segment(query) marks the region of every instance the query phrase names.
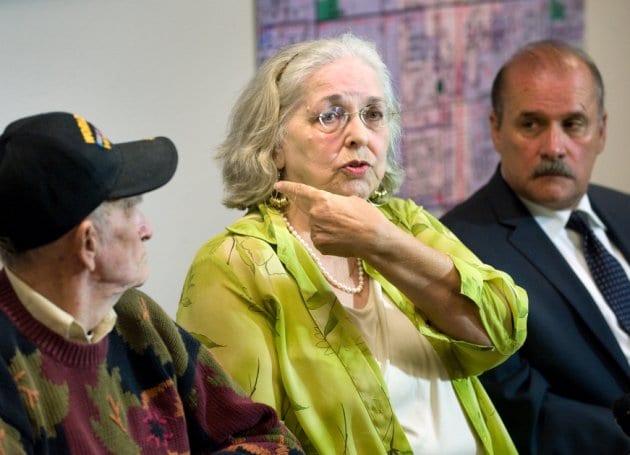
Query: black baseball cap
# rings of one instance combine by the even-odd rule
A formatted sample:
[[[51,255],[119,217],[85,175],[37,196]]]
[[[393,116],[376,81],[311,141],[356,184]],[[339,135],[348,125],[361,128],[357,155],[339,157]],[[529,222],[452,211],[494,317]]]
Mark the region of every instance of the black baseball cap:
[[[52,242],[76,226],[104,201],[142,194],[160,187],[168,182],[176,170],[178,158],[176,147],[170,139],[161,137],[114,144],[96,127],[80,116],[64,112],[48,112],[17,120],[8,125],[0,138],[0,238],[8,239],[17,251],[23,251]]]

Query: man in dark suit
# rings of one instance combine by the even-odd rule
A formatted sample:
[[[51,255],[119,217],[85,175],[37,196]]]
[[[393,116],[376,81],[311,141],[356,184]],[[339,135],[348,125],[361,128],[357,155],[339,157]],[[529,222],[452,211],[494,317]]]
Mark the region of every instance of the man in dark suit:
[[[515,54],[496,75],[492,90],[492,112],[489,118],[493,143],[502,160],[489,182],[467,200],[444,215],[441,220],[485,262],[509,273],[529,293],[528,337],[522,349],[507,361],[481,378],[521,453],[573,454],[577,453],[630,454],[630,440],[616,422],[612,410],[613,402],[630,392],[630,338],[595,283],[581,248],[582,236],[565,227],[572,210],[581,210],[598,237],[628,275],[630,254],[630,195],[589,183],[594,164],[605,143],[606,117],[602,77],[591,58],[582,51],[560,42],[547,41],[530,44]]]

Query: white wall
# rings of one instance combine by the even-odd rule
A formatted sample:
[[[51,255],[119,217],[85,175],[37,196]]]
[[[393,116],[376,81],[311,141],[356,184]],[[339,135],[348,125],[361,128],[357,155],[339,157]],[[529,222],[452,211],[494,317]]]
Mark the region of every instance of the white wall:
[[[607,128],[608,132],[606,147],[603,154],[599,157],[592,177],[593,181],[630,192],[630,155],[628,146],[630,135],[624,128],[628,128],[628,108],[630,100],[630,61],[627,54],[630,49],[630,0],[586,0],[586,20],[585,49],[593,57],[601,72],[605,83],[608,118]]]
[[[213,149],[223,137],[229,111],[239,91],[255,71],[255,24],[253,0],[107,0],[0,0],[0,55],[3,61],[0,76],[0,129],[16,118],[48,110],[64,110],[81,114],[97,126],[115,143],[155,135],[166,135],[173,139],[180,151],[180,164],[173,180],[167,186],[145,196],[144,210],[153,224],[155,235],[148,245],[153,273],[144,288],[174,316],[182,283],[188,266],[197,248],[241,213],[221,206],[222,187],[220,174],[212,158]],[[609,129],[608,147],[595,173],[595,180],[630,192],[630,180],[626,176],[630,161],[625,147],[624,110],[630,103],[630,93],[626,82],[630,64],[625,55],[630,46],[630,3],[625,0],[587,0],[586,47],[601,66],[608,87]]]
[[[145,196],[143,206],[154,228],[154,237],[148,244],[152,274],[144,288],[174,316],[186,270],[197,248],[241,213],[221,206],[222,187],[220,174],[212,157],[213,149],[224,135],[229,110],[240,90],[253,73],[255,66],[254,6],[252,0],[106,0],[0,0],[0,52],[2,69],[0,73],[0,130],[15,118],[50,110],[64,110],[78,113],[93,123],[115,143],[157,135],[167,135],[177,144],[180,155],[179,167],[172,181],[164,187]]]

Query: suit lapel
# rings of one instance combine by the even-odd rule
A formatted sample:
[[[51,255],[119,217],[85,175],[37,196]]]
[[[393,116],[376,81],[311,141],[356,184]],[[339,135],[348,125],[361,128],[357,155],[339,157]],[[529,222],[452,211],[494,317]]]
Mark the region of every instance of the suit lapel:
[[[602,345],[603,349],[607,350],[625,371],[630,376],[630,367],[610,329],[589,293],[576,276],[568,264],[522,203],[505,183],[497,170],[491,182],[491,190],[495,196],[500,193],[501,197],[495,200],[489,199],[498,221],[512,230],[509,241],[517,251],[526,258],[540,273],[577,312]]]

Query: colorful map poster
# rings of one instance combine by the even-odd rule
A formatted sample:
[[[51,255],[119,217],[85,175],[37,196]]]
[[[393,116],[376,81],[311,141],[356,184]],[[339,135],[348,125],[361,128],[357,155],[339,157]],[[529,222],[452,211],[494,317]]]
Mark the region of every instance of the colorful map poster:
[[[498,158],[492,147],[487,120],[490,108],[489,93],[494,74],[511,53],[527,42],[545,38],[561,39],[578,45],[582,43],[584,28],[584,0],[257,0],[258,36],[258,61],[262,61],[278,49],[294,42],[333,35],[349,31],[375,42],[392,73],[401,105],[404,136],[400,154],[407,176],[400,196],[411,198],[437,215],[468,196],[488,179],[495,169]]]

